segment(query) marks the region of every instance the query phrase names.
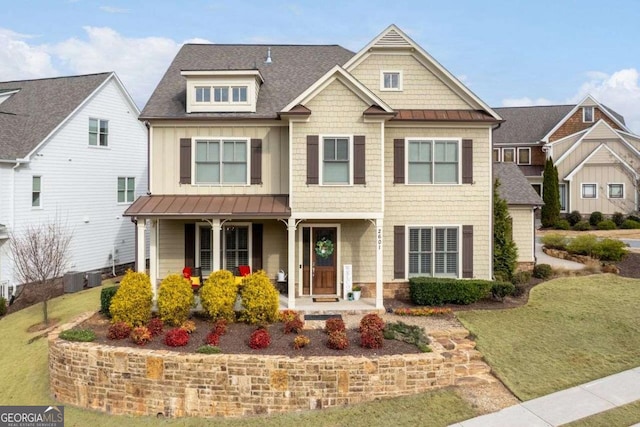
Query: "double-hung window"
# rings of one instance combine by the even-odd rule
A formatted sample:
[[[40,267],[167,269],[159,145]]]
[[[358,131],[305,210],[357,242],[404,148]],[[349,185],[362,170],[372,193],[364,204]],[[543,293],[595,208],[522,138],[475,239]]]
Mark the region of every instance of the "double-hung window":
[[[249,265],[249,226],[226,226],[224,229],[224,268],[229,271],[232,271],[239,266],[244,265]]]
[[[213,140],[196,140],[195,168],[196,184],[247,184],[248,179],[247,175],[248,167],[247,162],[248,154],[247,156],[248,145],[247,140],[221,139]]]
[[[135,193],[135,177],[118,177],[117,198],[117,203],[131,203],[134,201]]]
[[[590,123],[594,121],[594,107],[592,106],[584,106],[586,107],[582,107],[583,115],[583,122],[588,123]]]
[[[457,227],[409,227],[409,249],[408,258],[409,276],[425,276],[458,277],[459,244],[458,240],[459,230]]]
[[[40,176],[33,176],[32,179],[32,207],[41,207],[41,181],[42,181]]]
[[[407,145],[408,147],[408,175],[407,179],[409,184],[420,184],[431,183],[440,184],[459,183],[459,141],[455,140],[409,140]]]
[[[323,137],[323,144],[322,173],[322,183],[331,185],[338,184],[347,185],[351,183],[350,148],[350,137]]]
[[[108,146],[108,121],[99,119],[89,118],[89,146],[99,146],[104,147]]]
[[[531,148],[527,147],[519,147],[518,150],[518,164],[524,165],[528,165],[531,164]]]

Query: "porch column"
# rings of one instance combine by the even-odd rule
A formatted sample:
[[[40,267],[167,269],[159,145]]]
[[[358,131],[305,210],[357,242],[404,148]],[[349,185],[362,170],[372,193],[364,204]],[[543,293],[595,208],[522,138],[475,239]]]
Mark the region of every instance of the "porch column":
[[[376,309],[384,309],[383,298],[383,219],[376,219],[375,226],[376,224],[376,304]]]
[[[212,257],[212,271],[216,271],[220,270],[221,238],[220,240],[221,224],[220,219],[211,219],[212,241],[211,255]]]
[[[158,238],[159,220],[152,219],[150,222],[150,234],[149,269],[149,275],[152,286],[154,300],[157,300],[157,270],[158,252],[158,248],[157,244]]]
[[[136,225],[136,239],[137,245],[136,247],[137,251],[135,261],[136,259],[136,272],[145,272],[146,270],[145,238],[146,223],[145,219],[138,218]]]
[[[288,251],[288,277],[288,309],[295,309],[295,301],[296,289],[295,284],[297,275],[297,271],[295,261],[295,243],[296,221],[294,218],[289,218],[287,223],[288,243],[287,247]]]

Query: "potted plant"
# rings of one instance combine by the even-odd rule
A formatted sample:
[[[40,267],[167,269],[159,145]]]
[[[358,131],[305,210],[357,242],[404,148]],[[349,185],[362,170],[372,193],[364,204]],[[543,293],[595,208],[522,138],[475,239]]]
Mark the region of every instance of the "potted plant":
[[[354,300],[354,296],[353,292],[348,292],[347,294],[347,298],[349,301],[353,301]]]
[[[360,299],[361,295],[361,287],[357,285],[353,287],[353,299],[357,301],[358,300]]]

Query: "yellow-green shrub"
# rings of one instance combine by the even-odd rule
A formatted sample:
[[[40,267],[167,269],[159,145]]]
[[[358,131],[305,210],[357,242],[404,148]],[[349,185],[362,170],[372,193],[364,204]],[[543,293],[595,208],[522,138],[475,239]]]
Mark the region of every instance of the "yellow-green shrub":
[[[247,276],[243,280],[243,284],[241,292],[244,309],[240,316],[241,320],[252,324],[264,322],[276,322],[279,318],[279,294],[264,271],[261,270]]]
[[[152,301],[153,295],[149,277],[145,273],[128,270],[123,279],[116,293],[113,297],[109,308],[112,318],[112,323],[124,322],[131,326],[140,326],[145,324],[151,317]]]
[[[231,322],[235,321],[234,305],[238,292],[238,286],[232,273],[226,270],[219,270],[211,274],[206,280],[200,291],[201,303],[205,311],[214,319],[223,318]]]
[[[193,291],[190,282],[181,275],[176,274],[172,274],[165,277],[161,283],[158,293],[158,309],[160,317],[163,321],[175,326],[179,326],[188,319],[189,315],[194,299]]]

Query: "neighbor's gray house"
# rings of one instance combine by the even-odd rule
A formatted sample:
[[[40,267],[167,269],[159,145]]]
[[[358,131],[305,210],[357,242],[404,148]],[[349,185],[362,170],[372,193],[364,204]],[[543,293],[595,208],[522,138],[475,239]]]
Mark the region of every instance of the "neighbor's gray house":
[[[139,198],[125,212],[137,222],[139,239],[150,228],[150,274],[154,290],[161,279],[186,267],[200,267],[205,274],[220,269],[236,270],[240,265],[263,270],[274,280],[280,269],[287,273],[288,308],[295,308],[299,299],[319,295],[345,296],[351,285],[362,285],[363,296],[374,297],[375,308],[383,308],[383,297],[406,291],[409,278],[417,275],[490,279],[492,275],[492,129],[503,119],[395,25],[391,25],[356,54],[338,45],[239,45],[187,44],[179,51],[140,115],[149,125],[150,178],[149,194]],[[137,259],[145,259],[144,245],[139,244]]]
[[[9,240],[12,233],[21,234],[28,226],[58,221],[72,236],[69,252],[69,269],[85,272],[110,268],[116,265],[130,263],[134,260],[135,230],[129,218],[123,217],[124,210],[140,195],[145,193],[147,185],[146,146],[146,129],[138,119],[139,111],[115,73],[96,74],[18,81],[0,82],[0,295],[9,296],[20,283],[15,275]]]
[[[494,108],[506,121],[493,132],[493,162],[516,163],[538,194],[542,194],[543,171],[546,158],[551,157],[558,169],[561,207],[562,212],[578,211],[585,216],[596,210],[608,215],[618,212],[628,213],[638,209],[638,182],[640,171],[640,136],[634,134],[628,129],[622,116],[599,102],[589,95],[575,105]]]

